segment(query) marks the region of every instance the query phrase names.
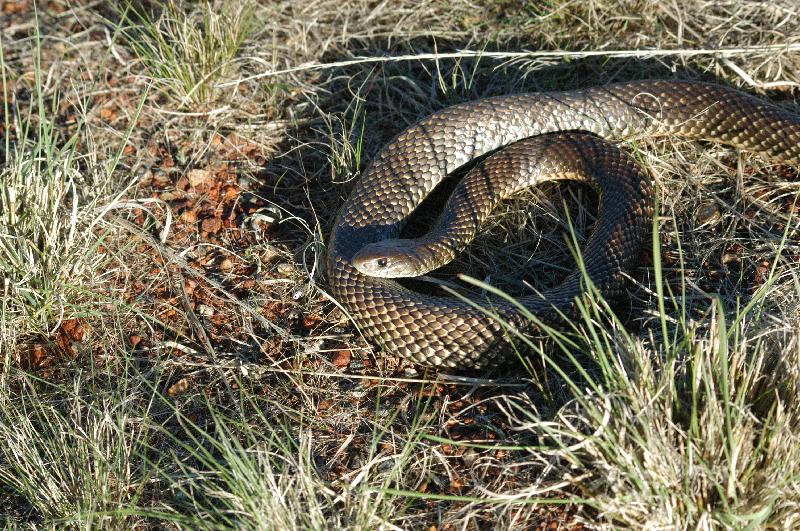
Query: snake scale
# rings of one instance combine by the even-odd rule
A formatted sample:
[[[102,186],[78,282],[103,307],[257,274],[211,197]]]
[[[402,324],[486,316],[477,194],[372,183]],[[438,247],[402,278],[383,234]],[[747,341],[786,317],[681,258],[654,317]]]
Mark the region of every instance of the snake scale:
[[[574,91],[529,93],[480,99],[440,110],[403,131],[377,154],[338,212],[328,247],[328,275],[331,292],[369,339],[391,353],[424,365],[476,370],[493,364],[510,349],[499,324],[478,307],[455,298],[416,292],[387,277],[417,274],[440,266],[466,245],[496,202],[519,189],[546,179],[577,179],[591,183],[598,191],[598,220],[582,253],[586,273],[604,294],[620,290],[621,273],[633,265],[652,220],[653,194],[650,180],[629,155],[607,142],[645,135],[667,135],[716,141],[765,155],[775,160],[795,164],[800,161],[800,116],[761,99],[724,86],[690,81],[652,80],[620,83]],[[469,171],[456,188],[436,226],[435,233],[410,242],[398,239],[409,215],[448,174],[475,158],[493,152]],[[581,273],[574,272],[555,288],[519,299],[530,312],[545,322],[573,311],[575,297],[584,290]],[[513,304],[500,300],[479,302],[513,325],[525,329],[533,326]]]

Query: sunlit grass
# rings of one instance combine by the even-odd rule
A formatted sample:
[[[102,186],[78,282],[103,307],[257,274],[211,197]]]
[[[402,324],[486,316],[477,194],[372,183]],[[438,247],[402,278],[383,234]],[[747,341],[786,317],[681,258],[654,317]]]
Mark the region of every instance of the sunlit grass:
[[[30,50],[36,59],[29,105],[12,105],[13,98],[9,92],[2,44],[0,42],[0,69],[3,73],[4,100],[5,161],[0,170],[0,270],[3,284],[0,323],[2,350],[10,356],[18,339],[47,338],[63,319],[93,313],[96,300],[92,292],[99,283],[99,274],[108,267],[109,257],[99,250],[103,237],[98,225],[108,212],[104,206],[122,193],[124,187],[114,174],[118,160],[100,161],[89,136],[84,138],[80,123],[74,132],[66,134],[58,126],[59,93],[46,93],[39,62],[41,42],[37,38]]]
[[[311,418],[297,423],[302,414],[273,401],[260,399],[242,386],[241,407],[235,416],[223,413],[209,402],[205,403],[202,426],[175,409],[175,414],[181,430],[164,431],[174,449],[171,459],[165,459],[160,469],[163,483],[169,487],[177,520],[197,529],[241,528],[246,529],[272,529],[379,528],[386,523],[404,517],[397,504],[403,493],[392,493],[390,487],[407,486],[414,488],[424,480],[426,455],[424,446],[418,444],[422,433],[429,428],[421,420],[425,406],[424,399],[420,404],[420,412],[405,433],[391,429],[397,414],[372,425],[372,435],[368,444],[359,450],[363,464],[333,481],[325,471],[327,466],[317,453],[320,442],[315,440],[313,427],[319,420]],[[352,451],[344,446],[340,451]]]
[[[688,320],[684,297],[686,285],[676,294],[658,289],[660,317],[650,336],[631,336],[610,305],[590,283],[586,294],[578,303],[578,316],[565,331],[548,328],[529,315],[557,349],[551,353],[506,323],[508,330],[533,357],[540,357],[565,381],[571,398],[555,419],[537,416],[535,407],[516,404],[519,422],[551,442],[548,448],[531,449],[559,460],[556,469],[571,477],[581,476],[564,500],[591,506],[598,512],[596,522],[610,527],[679,529],[752,528],[778,528],[799,520],[800,489],[800,406],[796,394],[800,381],[798,333],[789,307],[786,323],[776,325],[761,316],[767,310],[776,311],[770,297],[776,277],[770,276],[748,302],[727,309],[719,297],[707,299],[700,319]],[[470,282],[512,302],[512,298],[481,282]],[[655,262],[655,278],[662,279],[660,260]],[[795,297],[800,298],[800,281],[795,279]],[[659,255],[658,237],[654,237],[654,257]]]
[[[135,52],[147,70],[153,85],[175,98],[180,106],[196,106],[212,103],[218,95],[216,84],[231,72],[238,53],[245,40],[256,28],[257,20],[254,16],[254,2],[247,0],[214,3],[202,2],[196,5],[178,0],[169,0],[161,5],[161,13],[150,13],[133,3],[128,3],[119,8],[119,13],[126,26],[123,31],[126,42]]]
[[[14,386],[0,385],[0,472],[0,492],[22,506],[19,510],[48,525],[98,529],[127,529],[137,520],[132,512],[150,479],[145,457],[151,425],[143,421],[148,403],[141,405],[131,378],[126,375],[104,374],[101,370],[93,369],[78,374],[63,384],[46,383],[19,373],[13,373]]]

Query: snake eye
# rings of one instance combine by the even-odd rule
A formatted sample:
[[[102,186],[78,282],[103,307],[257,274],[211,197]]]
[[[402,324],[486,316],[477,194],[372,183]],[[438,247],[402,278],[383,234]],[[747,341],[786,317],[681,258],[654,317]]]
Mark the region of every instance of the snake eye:
[[[387,266],[388,262],[387,258],[383,257],[384,258],[379,258],[377,261],[377,265],[382,268]]]

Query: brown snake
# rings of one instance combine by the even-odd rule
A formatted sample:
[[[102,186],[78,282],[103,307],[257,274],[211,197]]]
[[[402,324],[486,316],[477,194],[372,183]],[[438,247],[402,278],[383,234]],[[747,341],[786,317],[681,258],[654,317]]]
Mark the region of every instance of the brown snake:
[[[793,164],[800,162],[800,116],[737,90],[717,85],[694,82],[657,80],[622,83],[576,91],[534,93],[487,98],[446,108],[427,117],[401,133],[379,152],[338,213],[329,243],[328,268],[330,290],[368,338],[393,354],[403,356],[421,364],[457,368],[483,368],[494,362],[509,349],[500,325],[483,311],[455,298],[417,293],[384,276],[418,274],[442,265],[466,245],[496,202],[521,188],[548,179],[575,179],[588,181],[598,189],[599,205],[598,221],[582,253],[587,275],[605,295],[619,289],[621,273],[635,261],[652,219],[653,192],[647,175],[626,154],[597,137],[623,139],[638,135],[671,134],[686,138],[715,140]],[[408,216],[446,175],[472,159],[503,147],[470,170],[455,190],[436,228],[452,232],[419,238],[410,247],[398,238]],[[536,316],[546,322],[573,310],[575,297],[584,292],[581,273],[575,272],[559,285],[543,293],[518,299]],[[492,299],[491,310],[523,331],[532,326],[511,303]]]

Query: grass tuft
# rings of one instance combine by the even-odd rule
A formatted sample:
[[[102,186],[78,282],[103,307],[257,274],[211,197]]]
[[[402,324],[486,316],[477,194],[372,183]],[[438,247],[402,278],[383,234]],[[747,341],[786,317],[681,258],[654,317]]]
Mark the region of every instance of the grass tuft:
[[[179,0],[168,0],[158,14],[147,12],[129,1],[119,13],[127,27],[123,30],[124,39],[143,63],[154,86],[161,89],[176,100],[180,107],[198,107],[214,102],[219,94],[216,85],[231,73],[238,53],[246,39],[255,29],[257,20],[254,16],[255,3],[250,0],[239,0],[213,3],[203,2],[195,5]]]
[[[5,78],[3,84],[5,145],[4,162],[0,168],[0,268],[3,295],[0,310],[3,350],[11,354],[19,340],[47,339],[64,319],[89,314],[97,298],[90,294],[108,264],[108,258],[98,249],[103,237],[94,230],[106,212],[102,207],[118,190],[118,181],[114,173],[116,161],[102,162],[90,136],[83,136],[79,123],[74,133],[65,135],[59,124],[58,110],[61,103],[58,92],[48,93],[39,61],[41,40],[37,36],[33,51],[35,58],[34,78],[29,102],[15,102]],[[7,70],[0,43],[0,69]]]
[[[135,521],[129,510],[136,505],[149,479],[142,458],[146,448],[149,426],[141,421],[141,413],[127,394],[131,389],[121,384],[113,393],[97,389],[97,375],[109,382],[110,375],[98,372],[81,373],[64,385],[44,384],[36,379],[17,374],[16,383],[19,387],[14,391],[4,384],[0,388],[0,433],[3,443],[0,447],[0,491],[17,499],[17,513],[48,526],[108,529],[129,528]],[[96,389],[96,394],[86,393],[87,388]],[[111,377],[120,385],[121,379]]]
[[[785,323],[772,326],[761,317],[771,305],[774,278],[770,277],[746,304],[726,309],[720,297],[713,297],[691,309],[702,313],[701,319],[687,320],[681,297],[659,294],[661,312],[658,329],[665,334],[639,337],[629,334],[608,303],[592,285],[578,305],[579,317],[566,333],[540,327],[561,352],[557,356],[504,323],[511,333],[560,375],[569,390],[569,401],[554,418],[539,416],[532,404],[514,407],[519,424],[550,441],[549,448],[535,448],[555,459],[555,478],[580,477],[572,486],[579,494],[565,497],[592,507],[598,513],[585,523],[611,528],[704,529],[729,528],[791,528],[799,522],[798,503],[800,492],[800,405],[796,392],[800,385],[797,315],[787,314]],[[487,284],[471,280],[477,286],[512,300]],[[656,261],[656,277],[662,278],[660,261]],[[655,238],[654,256],[662,253]],[[800,284],[793,296],[800,299]]]

